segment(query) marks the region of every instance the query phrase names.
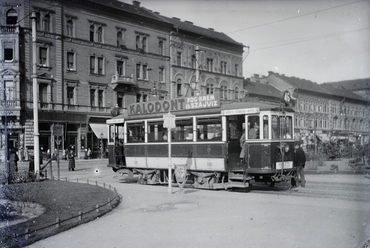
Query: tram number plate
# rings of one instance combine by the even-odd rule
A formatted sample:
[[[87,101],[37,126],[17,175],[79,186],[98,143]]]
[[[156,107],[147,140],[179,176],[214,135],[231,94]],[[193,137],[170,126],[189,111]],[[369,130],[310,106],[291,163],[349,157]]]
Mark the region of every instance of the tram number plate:
[[[212,167],[212,162],[207,162],[207,167]]]
[[[293,162],[291,161],[285,161],[284,163],[284,169],[289,169],[293,168]],[[282,166],[282,162],[276,162],[276,169],[281,169],[283,168]]]

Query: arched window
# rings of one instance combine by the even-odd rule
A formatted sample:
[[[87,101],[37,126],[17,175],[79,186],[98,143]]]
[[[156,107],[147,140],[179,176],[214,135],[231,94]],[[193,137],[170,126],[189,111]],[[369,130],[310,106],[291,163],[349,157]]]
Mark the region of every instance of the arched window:
[[[178,96],[182,96],[182,84],[181,79],[177,79],[176,85],[177,95]]]
[[[214,93],[214,85],[212,83],[208,83],[207,86],[207,90],[206,94],[209,95]]]
[[[239,99],[239,91],[238,87],[235,87],[234,92],[234,99]]]
[[[7,11],[6,18],[6,24],[9,25],[15,25],[17,22],[18,18],[17,11],[13,9],[11,9]]]

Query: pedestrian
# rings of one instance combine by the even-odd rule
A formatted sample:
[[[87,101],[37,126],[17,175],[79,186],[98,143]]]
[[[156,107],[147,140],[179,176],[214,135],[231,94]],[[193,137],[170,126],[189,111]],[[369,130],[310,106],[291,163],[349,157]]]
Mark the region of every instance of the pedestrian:
[[[91,159],[92,155],[92,152],[90,148],[88,148],[87,153],[87,159]]]
[[[74,156],[75,157],[73,149],[70,149],[69,156],[68,155],[69,161],[68,168],[70,172],[71,170],[74,171],[75,169],[75,160]]]
[[[9,151],[8,157],[9,165],[9,172],[10,176],[14,176],[14,173],[17,172],[18,172],[18,168],[17,163],[19,160],[18,156],[13,148],[12,147]]]
[[[19,151],[19,155],[18,156],[21,162],[22,161],[23,163],[24,159],[24,151],[23,146],[20,146]]]
[[[294,161],[294,165],[297,169],[297,183],[296,181],[297,187],[299,184],[299,180],[302,187],[305,187],[305,179],[304,170],[306,159],[305,153],[302,148],[301,146],[302,142],[300,141],[296,141],[294,145],[295,147]]]
[[[62,159],[65,160],[67,160],[67,150],[65,149],[63,149]]]
[[[244,148],[245,140],[245,130],[243,130],[243,132],[242,137],[241,135],[239,142],[240,140],[240,144],[241,150],[240,155],[239,157],[242,164],[244,163],[245,152]]]
[[[25,147],[24,152],[24,161],[27,161],[25,162],[29,161],[29,156],[28,149],[29,148]]]

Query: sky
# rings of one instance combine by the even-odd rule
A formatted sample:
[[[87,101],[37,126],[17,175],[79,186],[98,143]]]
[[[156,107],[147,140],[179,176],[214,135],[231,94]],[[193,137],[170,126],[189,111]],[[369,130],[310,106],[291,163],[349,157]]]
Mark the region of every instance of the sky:
[[[310,80],[317,83],[340,81],[365,78],[370,78],[370,0],[265,0],[139,0],[142,6],[168,17],[177,17],[184,21],[191,21],[195,25],[206,28],[212,28],[218,32],[223,32],[236,41],[244,45],[243,77],[248,78],[255,74],[267,76],[269,71]],[[133,2],[125,0],[122,2],[131,3]]]

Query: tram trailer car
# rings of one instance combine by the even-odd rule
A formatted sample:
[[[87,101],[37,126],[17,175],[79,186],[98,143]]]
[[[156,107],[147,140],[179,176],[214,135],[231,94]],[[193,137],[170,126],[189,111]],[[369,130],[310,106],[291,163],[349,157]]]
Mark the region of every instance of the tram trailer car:
[[[195,188],[212,189],[240,187],[244,188],[249,187],[251,179],[257,182],[277,183],[284,181],[290,181],[291,177],[296,175],[296,170],[293,166],[294,148],[294,113],[292,109],[283,104],[279,104],[255,102],[226,102],[221,104],[219,98],[215,95],[201,96],[149,102],[130,105],[127,114],[115,117],[107,121],[109,125],[109,166],[116,172],[124,174],[139,174],[138,184],[167,184],[170,160],[172,172],[180,165],[186,168],[187,178]],[[169,121],[174,121],[170,139],[167,127]],[[169,159],[169,149],[172,153]],[[176,177],[172,176],[175,182]]]

